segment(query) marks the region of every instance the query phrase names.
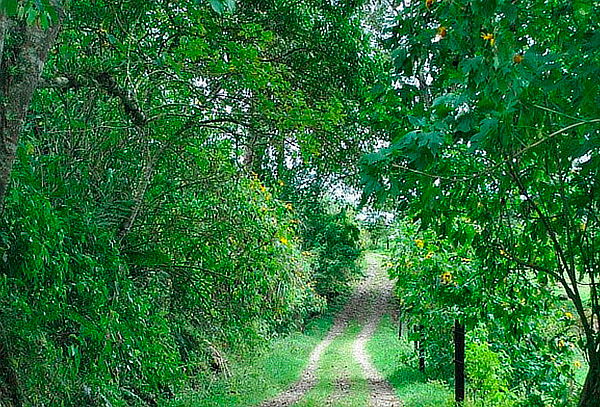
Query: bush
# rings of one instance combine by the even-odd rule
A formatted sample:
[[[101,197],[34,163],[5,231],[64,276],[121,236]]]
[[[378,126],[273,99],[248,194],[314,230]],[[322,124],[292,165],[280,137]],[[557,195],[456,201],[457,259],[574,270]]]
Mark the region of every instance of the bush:
[[[256,179],[239,175],[230,159],[231,151],[226,144],[200,146],[189,150],[185,159],[177,161],[168,156],[158,164],[132,227],[125,235],[119,233],[122,220],[130,216],[138,202],[124,199],[123,185],[112,181],[110,171],[103,177],[93,169],[106,165],[101,155],[71,161],[67,155],[34,156],[21,148],[12,188],[1,220],[0,275],[0,368],[17,382],[13,396],[0,389],[0,404],[14,396],[21,399],[23,405],[147,405],[171,398],[189,386],[201,386],[207,374],[226,370],[226,354],[251,350],[277,333],[302,324],[307,315],[319,312],[325,304],[309,283],[312,276],[309,260],[301,253],[298,235],[289,210]],[[128,179],[123,175],[121,181],[134,183],[138,176],[132,171]],[[94,174],[95,182],[80,182],[84,174]],[[130,161],[117,168],[127,171]],[[188,179],[205,180],[188,185]]]
[[[465,368],[469,383],[470,400],[475,400],[472,405],[481,407],[490,406],[509,407],[515,405],[515,396],[511,394],[508,388],[508,380],[511,376],[510,367],[510,361],[507,355],[493,351],[488,343],[484,342],[469,341],[466,346]]]
[[[315,286],[317,293],[330,300],[348,292],[351,286],[351,282],[363,274],[357,263],[362,251],[360,243],[360,231],[350,211],[343,209],[337,208],[331,203],[321,202],[317,205],[311,205],[303,213],[304,219],[302,233],[305,249],[311,253],[313,260]]]

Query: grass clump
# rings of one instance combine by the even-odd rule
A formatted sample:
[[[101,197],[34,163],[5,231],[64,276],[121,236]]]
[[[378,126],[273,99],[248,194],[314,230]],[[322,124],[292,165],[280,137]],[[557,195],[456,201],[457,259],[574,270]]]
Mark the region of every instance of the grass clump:
[[[438,382],[429,381],[425,375],[405,362],[414,360],[414,354],[411,343],[403,338],[398,338],[398,329],[389,315],[385,315],[382,319],[373,336],[367,344],[367,350],[371,356],[374,365],[395,390],[397,395],[403,402],[405,407],[437,407],[446,405],[451,398],[452,394],[449,388]]]
[[[249,357],[237,357],[231,363],[231,376],[226,378],[222,376],[206,376],[200,390],[181,397],[167,405],[171,407],[190,406],[199,407],[246,407],[255,405],[278,394],[298,379],[306,365],[310,353],[317,343],[323,339],[333,322],[333,316],[329,314],[310,323],[303,332],[297,332],[275,339],[253,356]]]

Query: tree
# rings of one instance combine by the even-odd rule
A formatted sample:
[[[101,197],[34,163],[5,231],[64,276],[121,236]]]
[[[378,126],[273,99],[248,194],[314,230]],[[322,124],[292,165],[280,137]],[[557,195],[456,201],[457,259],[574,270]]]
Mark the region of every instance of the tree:
[[[275,334],[293,328],[322,309],[325,300],[314,291],[316,261],[302,249],[302,200],[295,189],[334,177],[359,156],[364,134],[352,118],[359,115],[367,73],[375,66],[355,13],[361,2],[340,2],[335,7],[328,1],[251,1],[233,7],[231,1],[152,1],[129,0],[116,2],[69,2],[55,45],[51,48],[19,138],[4,212],[0,218],[0,320],[3,346],[0,351],[0,404],[19,405],[163,404],[215,371],[224,369],[211,363],[211,357],[227,351],[246,352]],[[319,244],[334,247],[342,260],[330,265],[330,250],[319,257],[323,279],[332,274],[348,280],[356,271],[353,260],[359,255],[357,229],[345,213],[320,216],[325,205],[312,206],[313,228],[328,227]],[[30,3],[22,2],[11,18],[20,19]],[[337,32],[343,33],[340,49],[330,46]],[[356,63],[352,68],[346,64],[346,51]],[[47,4],[42,0],[31,2],[34,8]]]
[[[3,207],[13,165],[19,137],[25,123],[28,109],[33,95],[37,88],[49,51],[56,39],[60,26],[62,11],[57,5],[49,1],[41,2],[38,9],[28,2],[23,4],[16,1],[7,1],[0,10],[0,212]]]
[[[388,91],[399,95],[403,108],[389,123],[393,131],[390,147],[365,158],[365,180],[371,190],[384,190],[407,202],[426,227],[452,239],[457,246],[464,240],[464,231],[456,219],[467,216],[481,229],[472,241],[476,252],[488,270],[517,269],[530,271],[540,282],[555,281],[562,287],[579,317],[583,339],[581,345],[589,360],[589,372],[578,404],[583,407],[595,406],[600,396],[600,312],[598,290],[600,260],[597,255],[600,223],[598,216],[600,145],[597,77],[600,72],[600,35],[597,30],[600,9],[597,2],[555,0],[543,2],[471,1],[433,1],[404,3],[398,24],[393,29],[391,42],[398,88]],[[589,300],[583,293],[589,287]]]

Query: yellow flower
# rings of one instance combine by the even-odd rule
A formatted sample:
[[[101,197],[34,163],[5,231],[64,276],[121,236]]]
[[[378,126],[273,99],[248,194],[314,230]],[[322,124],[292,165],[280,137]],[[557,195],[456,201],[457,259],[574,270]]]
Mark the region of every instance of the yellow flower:
[[[286,203],[285,206],[285,208],[291,211],[293,208],[292,203]]]
[[[558,342],[558,346],[559,348],[563,348],[565,345],[564,341],[563,340],[559,340]]]
[[[426,0],[426,7],[429,8],[432,6],[435,0]]]
[[[394,264],[392,262],[388,262],[384,265],[388,268],[390,268],[394,267]]]
[[[442,38],[444,38],[447,34],[447,27],[443,26],[439,26],[437,29],[437,35]]]
[[[278,183],[280,186],[284,186],[285,185],[284,181],[280,180],[279,179]]]
[[[481,37],[486,41],[489,41],[490,46],[494,46],[495,42],[495,37],[493,33],[482,33]]]
[[[571,320],[575,319],[574,318],[574,315],[570,312],[565,312],[564,316],[568,319]]]
[[[508,254],[502,249],[499,250],[500,255],[505,256]]]
[[[285,245],[289,245],[289,240],[285,237],[280,237],[279,241],[283,244]]]
[[[310,256],[311,254],[311,252],[307,251],[302,251],[302,255],[305,256]]]
[[[416,239],[415,242],[417,246],[418,247],[422,249],[422,247],[423,249],[425,244],[424,240],[420,239]]]
[[[466,263],[468,263],[472,261],[472,259],[468,258],[461,258],[462,261]]]
[[[259,183],[259,188],[262,193],[263,191],[263,193],[267,191],[266,187],[264,185],[260,184]]]
[[[445,271],[447,272],[442,273],[440,277],[441,277],[442,283],[447,284],[451,282],[452,280],[452,275],[449,271]]]
[[[431,259],[429,258],[433,257],[434,253],[431,251],[429,251],[425,257],[425,259]]]
[[[580,369],[582,367],[582,363],[579,361],[575,361],[574,364],[575,368]]]

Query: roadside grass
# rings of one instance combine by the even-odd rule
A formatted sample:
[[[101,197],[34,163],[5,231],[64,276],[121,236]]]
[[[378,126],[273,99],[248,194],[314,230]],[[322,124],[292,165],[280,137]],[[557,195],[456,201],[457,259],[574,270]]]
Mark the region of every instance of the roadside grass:
[[[367,350],[370,355],[375,366],[394,388],[398,397],[403,401],[405,407],[436,407],[452,405],[452,391],[441,383],[428,381],[425,375],[414,368],[407,366],[404,361],[412,357],[412,344],[404,339],[398,337],[397,328],[389,315],[384,315],[373,336],[367,344]]]
[[[190,390],[188,394],[170,402],[167,406],[172,407],[246,407],[255,405],[276,395],[287,388],[299,378],[307,363],[310,352],[325,337],[333,322],[333,317],[339,306],[334,307],[323,316],[309,323],[303,332],[295,332],[272,341],[252,357],[233,361],[230,367],[233,376],[227,378],[220,376],[207,377],[199,390],[194,391]]]
[[[317,383],[295,407],[321,407],[325,406],[348,407],[363,407],[368,405],[369,395],[369,390],[360,365],[353,359],[353,343],[361,328],[356,323],[352,323],[345,331],[332,342],[323,355],[316,373],[318,378]]]

